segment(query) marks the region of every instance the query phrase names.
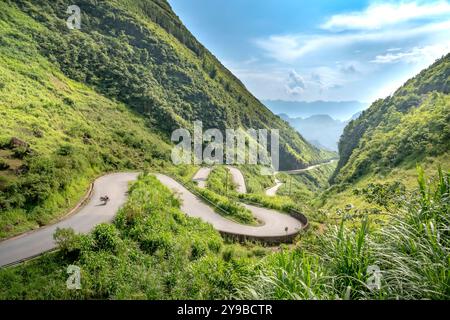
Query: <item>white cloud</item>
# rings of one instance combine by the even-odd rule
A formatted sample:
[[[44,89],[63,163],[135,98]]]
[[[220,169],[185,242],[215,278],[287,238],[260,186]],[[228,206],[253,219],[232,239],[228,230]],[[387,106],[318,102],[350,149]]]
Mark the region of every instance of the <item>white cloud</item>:
[[[336,15],[327,20],[325,24],[316,26],[316,31],[308,33],[286,34],[277,34],[253,40],[257,47],[262,48],[262,55],[255,65],[243,65],[238,75],[250,83],[259,97],[279,98],[289,100],[298,100],[299,96],[304,100],[359,99],[370,100],[390,94],[402,83],[440,57],[450,51],[450,1],[413,1],[409,0],[386,3],[386,0],[373,0],[377,2],[358,12]],[[263,61],[267,67],[260,67]]]
[[[400,62],[413,63],[417,63],[423,61],[431,62],[442,56],[444,52],[445,53],[450,51],[450,43],[446,44],[441,44],[433,45],[422,47],[415,47],[408,51],[400,52],[393,53],[389,52],[383,55],[377,55],[374,60],[371,61],[372,63],[383,64],[395,63]]]
[[[281,62],[291,63],[309,53],[320,51],[332,52],[336,48],[349,46],[354,44],[375,43],[391,43],[396,41],[419,37],[425,38],[441,36],[440,41],[450,39],[450,16],[448,21],[436,22],[415,27],[406,28],[398,28],[394,31],[389,29],[383,30],[337,34],[303,35],[305,34],[289,35],[274,35],[264,39],[259,39],[255,41],[256,45],[265,51],[267,55]]]
[[[335,89],[335,88],[344,86],[347,81],[347,75],[342,69],[348,72],[353,72],[349,70],[355,70],[356,73],[356,68],[351,64],[347,65],[343,65],[339,68],[333,68],[324,66],[316,68],[312,73],[310,78],[313,82],[315,78],[319,78],[320,82],[315,83],[319,85],[322,92],[331,89]]]
[[[351,65],[342,66],[340,69],[341,72],[348,75],[355,74],[358,72],[356,68],[353,64],[349,64]]]
[[[428,19],[441,17],[450,14],[450,3],[446,1],[425,2],[404,2],[396,4],[392,3],[377,3],[370,5],[365,11],[356,12],[334,15],[321,26],[323,29],[336,31],[349,30],[369,30],[380,29],[384,27],[419,19]]]
[[[302,94],[306,88],[305,82],[303,78],[294,70],[291,70],[289,74],[288,81],[286,87],[286,89],[289,94],[296,95]]]

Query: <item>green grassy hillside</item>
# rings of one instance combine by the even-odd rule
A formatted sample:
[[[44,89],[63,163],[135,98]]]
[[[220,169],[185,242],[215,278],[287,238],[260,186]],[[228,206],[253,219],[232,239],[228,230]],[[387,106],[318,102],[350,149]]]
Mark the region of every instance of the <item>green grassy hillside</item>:
[[[340,143],[340,160],[331,185],[328,180],[336,163],[327,164],[291,178],[282,173],[277,177],[285,183],[276,197],[264,196],[264,190],[274,184],[273,177],[259,175],[259,167],[241,166],[250,193],[236,195],[229,180],[229,190],[224,190],[225,168],[219,166],[211,175],[205,197],[233,214],[229,217],[248,224],[254,223],[247,211],[238,209],[237,199],[288,213],[294,210],[304,212],[309,220],[310,229],[302,231],[292,245],[275,248],[252,243],[238,244],[224,239],[210,225],[180,212],[180,200],[151,175],[144,174],[131,186],[128,200],[111,224],[99,224],[90,234],[76,235],[69,228],[54,233],[59,250],[15,266],[0,269],[0,299],[218,299],[241,298],[280,299],[446,299],[450,298],[449,219],[450,167],[449,142],[449,75],[450,59],[448,55],[409,82],[391,97],[377,102],[358,119],[349,124]],[[323,161],[334,156],[310,146],[282,120],[272,114],[186,30],[165,0],[81,0],[77,3],[83,11],[82,30],[69,31],[65,23],[68,0],[0,1],[0,234],[2,238],[45,224],[60,216],[78,200],[96,175],[115,170],[154,170],[174,175],[189,185],[197,168],[191,165],[175,166],[170,165],[170,131],[181,126],[190,127],[194,120],[203,120],[207,127],[279,128],[282,134],[282,170]],[[81,290],[69,290],[66,286],[67,266],[74,264],[81,268]],[[379,290],[370,290],[365,284],[371,276],[368,267],[375,264],[383,271]],[[408,189],[417,179],[420,186]],[[423,166],[416,172],[416,162]]]
[[[373,176],[384,177],[399,168],[409,169],[415,167],[416,163],[426,163],[432,158],[445,157],[450,148],[450,55],[447,55],[409,81],[390,97],[377,101],[357,119],[352,121],[345,129],[339,144],[340,159],[333,181],[338,182],[354,182],[365,176]],[[450,164],[444,162],[443,166],[449,166]]]
[[[140,169],[170,158],[170,146],[166,139],[148,127],[145,119],[129,109],[123,104],[104,97],[82,83],[69,79],[53,64],[41,55],[35,41],[26,33],[26,29],[42,30],[41,25],[13,7],[2,2],[0,6],[0,113],[1,117],[0,148],[0,238],[34,227],[45,224],[78,200],[86,189],[92,178],[102,172],[124,169]],[[20,139],[15,143],[11,143],[12,138]]]
[[[174,129],[181,127],[191,128],[194,120],[203,120],[205,128],[274,128],[281,130],[281,164],[284,168],[299,167],[331,157],[329,153],[317,149],[309,144],[293,129],[273,114],[247,91],[245,87],[210,53],[194,38],[175,15],[166,1],[105,1],[83,0],[76,3],[82,10],[82,27],[80,31],[66,28],[67,7],[73,3],[69,1],[50,2],[41,0],[37,1],[15,1],[9,3],[39,22],[40,28],[26,27],[24,31],[34,38],[41,54],[60,68],[65,75],[72,79],[88,84],[106,96],[124,102],[132,109],[145,116],[149,123],[169,136]]]

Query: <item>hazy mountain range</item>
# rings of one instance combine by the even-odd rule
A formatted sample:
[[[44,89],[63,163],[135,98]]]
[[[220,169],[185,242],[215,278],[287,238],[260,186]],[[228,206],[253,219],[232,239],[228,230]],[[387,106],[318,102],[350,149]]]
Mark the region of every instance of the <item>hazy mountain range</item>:
[[[292,118],[284,113],[278,114],[281,118],[289,123],[293,127],[306,139],[311,143],[320,148],[336,151],[338,150],[338,142],[346,125],[352,120],[357,118],[362,112],[358,112],[349,119],[344,121],[334,119],[329,115],[324,114],[316,115],[304,118],[300,117]]]
[[[298,117],[305,118],[318,115],[328,115],[334,119],[346,121],[352,117],[356,113],[366,109],[369,105],[368,103],[356,101],[315,101],[313,102],[297,101],[269,100],[264,100],[262,101],[274,114],[285,114],[292,118],[296,118]]]

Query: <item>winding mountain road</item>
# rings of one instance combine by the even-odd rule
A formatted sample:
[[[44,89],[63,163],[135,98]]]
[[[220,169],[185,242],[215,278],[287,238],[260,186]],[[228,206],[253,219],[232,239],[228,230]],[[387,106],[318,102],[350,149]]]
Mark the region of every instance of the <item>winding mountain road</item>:
[[[230,172],[231,173],[233,182],[237,185],[236,191],[239,193],[243,194],[247,193],[247,191],[244,177],[242,173],[239,169],[236,168],[231,166],[227,166],[227,167]]]
[[[56,247],[53,235],[58,228],[71,228],[77,233],[88,233],[98,224],[112,221],[115,215],[122,205],[126,202],[129,183],[136,180],[140,173],[114,173],[99,178],[95,181],[89,201],[75,213],[56,223],[0,242],[0,267],[17,263],[39,255]],[[240,224],[225,218],[216,212],[174,179],[162,174],[155,174],[159,181],[178,194],[182,200],[181,210],[189,216],[200,218],[204,221],[212,224],[214,228],[223,233],[245,238],[250,238],[264,241],[268,241],[296,235],[304,226],[300,221],[286,214],[263,208],[244,204],[262,224],[258,226],[252,226]],[[230,166],[230,171],[238,187],[238,192],[246,193],[245,179],[239,169]],[[194,177],[201,187],[205,187],[207,177],[212,169],[202,168]],[[104,195],[108,195],[110,200],[105,206],[98,199]]]
[[[275,179],[275,186],[272,187],[266,190],[265,193],[267,196],[271,196],[272,197],[276,196],[276,194],[278,190],[283,184],[282,182],[277,179]]]
[[[192,179],[192,180],[197,182],[198,186],[201,188],[206,188],[206,182],[208,177],[211,172],[212,169],[209,167],[203,167],[199,169]]]
[[[160,182],[179,195],[182,201],[181,210],[189,216],[200,218],[204,221],[212,224],[215,229],[222,232],[239,236],[248,237],[255,239],[266,240],[273,238],[281,238],[297,234],[303,227],[302,223],[289,215],[280,213],[276,211],[254,206],[244,204],[244,206],[250,210],[257,219],[263,223],[261,226],[252,226],[240,224],[225,218],[216,212],[174,179],[158,173],[156,176]]]
[[[325,165],[331,164],[337,161],[336,159],[333,159],[329,161],[324,163],[321,163],[314,165],[301,169],[292,170],[284,171],[279,171],[280,173],[295,174],[304,172],[312,170]]]
[[[97,225],[104,222],[110,222],[114,217],[118,210],[126,201],[129,182],[136,180],[139,173],[115,173],[98,178],[95,182],[90,200],[78,211],[74,214],[59,222],[0,242],[0,267],[31,258],[49,250],[54,249],[56,245],[53,239],[53,235],[57,228],[71,228],[78,233],[86,233],[90,231]],[[111,200],[104,206],[99,200],[99,196],[108,195]]]
[[[313,165],[303,169],[292,170],[286,171],[279,171],[274,174],[278,173],[297,174],[315,169],[324,165],[330,164],[336,161],[338,161],[334,159],[331,160],[327,162],[315,165]],[[278,190],[283,184],[283,182],[282,182],[277,179],[275,179],[275,186],[272,187],[266,190],[265,193],[268,196],[275,197]]]

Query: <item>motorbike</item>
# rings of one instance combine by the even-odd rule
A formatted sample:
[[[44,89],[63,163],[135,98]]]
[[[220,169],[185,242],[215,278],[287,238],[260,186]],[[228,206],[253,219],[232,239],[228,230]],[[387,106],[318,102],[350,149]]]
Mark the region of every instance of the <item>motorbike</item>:
[[[103,205],[106,205],[108,203],[109,199],[109,197],[107,196],[102,196],[101,198],[100,196],[100,201],[104,202],[103,203]]]

